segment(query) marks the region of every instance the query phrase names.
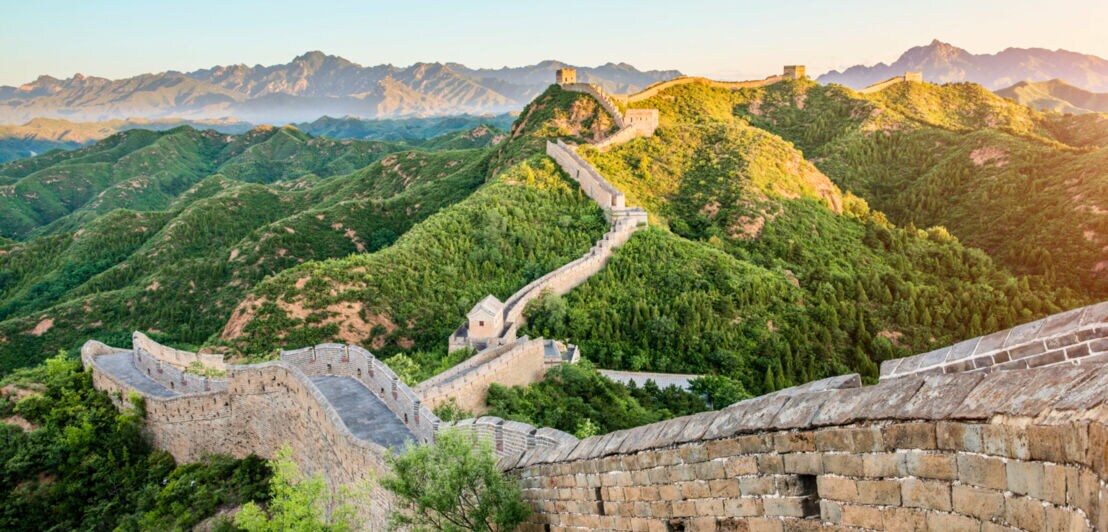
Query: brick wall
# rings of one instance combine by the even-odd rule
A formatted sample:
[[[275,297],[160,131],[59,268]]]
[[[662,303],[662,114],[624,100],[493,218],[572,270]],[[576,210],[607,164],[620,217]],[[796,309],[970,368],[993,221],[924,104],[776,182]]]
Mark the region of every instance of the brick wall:
[[[203,366],[221,371],[225,369],[225,364],[222,355],[214,354],[201,354],[172,348],[155,342],[143,333],[137,331],[132,334],[133,350],[141,349],[157,360],[180,369],[185,369],[195,363],[199,363]]]
[[[482,413],[488,410],[485,401],[489,385],[496,383],[506,386],[525,385],[542,380],[545,373],[544,339],[531,340],[525,337],[509,345],[493,350],[487,350],[449,370],[447,374],[435,377],[417,386],[416,392],[427,406],[432,409],[452,398],[460,408],[468,412]]]
[[[707,530],[807,530],[829,525],[865,529],[970,530],[1073,530],[1108,529],[1108,369],[1102,366],[1056,367],[1003,372],[908,377],[869,387],[776,394],[739,403],[719,412],[710,412],[528,452],[501,460],[503,466],[519,478],[535,511],[526,529]]]
[[[886,361],[881,364],[881,380],[919,374],[934,374],[1032,368],[1055,365],[1075,365],[1108,362],[1108,301],[1097,304],[1054,315],[1007,330],[968,340],[915,356]]]

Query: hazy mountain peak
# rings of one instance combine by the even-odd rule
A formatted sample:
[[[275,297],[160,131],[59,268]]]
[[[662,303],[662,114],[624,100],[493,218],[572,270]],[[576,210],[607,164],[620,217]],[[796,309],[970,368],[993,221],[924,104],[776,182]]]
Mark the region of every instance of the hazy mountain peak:
[[[1098,57],[1061,50],[1052,51],[1040,48],[1009,48],[994,54],[974,54],[952,44],[934,38],[928,45],[912,47],[891,64],[879,63],[870,66],[856,65],[841,71],[833,70],[817,78],[820,83],[838,83],[858,89],[910,71],[921,71],[926,81],[941,83],[967,81],[980,84],[991,90],[1007,87],[1021,80],[1042,81],[1057,78],[1069,80],[1085,90],[1108,92],[1108,61]]]

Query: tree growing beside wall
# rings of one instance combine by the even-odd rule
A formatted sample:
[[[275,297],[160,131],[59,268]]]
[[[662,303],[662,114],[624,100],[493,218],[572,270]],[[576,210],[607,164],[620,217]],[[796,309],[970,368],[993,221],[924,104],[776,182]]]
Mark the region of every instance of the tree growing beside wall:
[[[396,527],[409,527],[419,530],[436,530],[455,531],[470,530],[505,531],[512,530],[530,514],[530,508],[525,504],[519,487],[498,470],[490,442],[483,440],[474,445],[473,439],[457,431],[445,431],[437,435],[434,443],[410,447],[400,454],[387,457],[392,472],[380,480],[382,486],[397,495],[399,509],[390,515],[390,524]]]
[[[306,479],[292,458],[291,448],[286,444],[279,450],[277,456],[270,463],[273,473],[270,483],[271,499],[264,508],[253,502],[247,502],[233,520],[236,526],[249,532],[273,532],[291,530],[304,530],[347,531],[355,529],[356,495],[342,488],[336,500],[330,499],[324,480],[320,474]]]

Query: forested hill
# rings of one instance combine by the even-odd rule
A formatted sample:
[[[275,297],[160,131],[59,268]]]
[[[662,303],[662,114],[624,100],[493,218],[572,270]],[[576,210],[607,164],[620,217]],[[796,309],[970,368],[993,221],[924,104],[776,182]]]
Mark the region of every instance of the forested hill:
[[[803,155],[840,186],[864,198],[900,226],[927,227],[940,224],[967,245],[983,249],[1001,265],[1013,272],[1041,277],[1054,285],[1067,287],[1091,301],[1108,298],[1108,134],[1104,115],[1066,116],[1044,114],[1005,99],[972,84],[901,83],[865,97],[839,86],[799,82],[721,94],[740,117],[795,144]]]
[[[543,298],[529,310],[529,335],[569,339],[600,367],[714,374],[745,393],[758,393],[810,379],[855,370],[873,379],[879,361],[992,331],[1080,304],[1087,299],[1042,278],[1014,276],[979,250],[966,247],[941,227],[924,230],[897,228],[858,197],[839,188],[790,142],[738,115],[734,93],[692,84],[671,88],[636,106],[661,109],[662,126],[653,138],[635,140],[604,153],[586,150],[582,153],[634,203],[646,207],[660,227],[639,233],[617,252],[609,266],[566,297]],[[603,230],[598,211],[580,196],[566,193],[576,188],[540,153],[543,139],[557,137],[583,142],[611,133],[611,121],[589,97],[552,87],[524,110],[490,163],[496,177],[474,195],[433,215],[382,252],[300,265],[258,284],[224,330],[223,339],[245,356],[262,359],[279,346],[335,340],[364,343],[413,378],[427,377],[458,361],[446,354],[445,338],[473,304],[490,292],[501,298],[587,249]],[[498,413],[528,419],[525,395],[506,398]]]
[[[1,167],[0,208],[3,230],[19,240],[0,240],[0,373],[38,362],[63,347],[72,350],[91,337],[126,345],[133,330],[145,330],[174,345],[197,346],[218,333],[250,288],[264,277],[305,261],[370,252],[386,247],[420,220],[471,193],[485,179],[485,159],[492,148],[428,151],[388,142],[340,141],[309,136],[291,128],[261,128],[236,136],[184,128],[166,132],[126,131],[86,148],[27,159]],[[441,140],[446,146],[459,145],[453,137]]]

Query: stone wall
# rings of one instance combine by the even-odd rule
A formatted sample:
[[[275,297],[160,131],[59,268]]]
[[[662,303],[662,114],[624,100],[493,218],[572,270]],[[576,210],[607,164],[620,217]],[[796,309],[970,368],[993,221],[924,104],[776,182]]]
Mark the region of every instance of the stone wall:
[[[1071,530],[1108,529],[1108,410],[1108,371],[1101,365],[906,378],[865,388],[820,391],[756,398],[725,409],[528,452],[501,460],[503,466],[519,478],[535,511],[526,529],[705,530],[806,530],[832,525],[865,529],[968,530]]]
[[[886,361],[881,364],[880,376],[882,380],[912,375],[988,371],[998,369],[1021,369],[1055,365],[1075,365],[1108,362],[1108,301],[1099,304],[1073,310],[1021,325],[1011,329],[968,340],[919,355]]]
[[[222,371],[226,369],[223,355],[215,354],[201,354],[172,348],[155,342],[143,333],[137,331],[132,334],[133,349],[142,349],[157,360],[180,369],[185,369],[196,363],[200,363],[203,367]]]
[[[394,371],[365,349],[354,345],[332,344],[321,344],[317,346],[281,352],[281,360],[299,369],[307,376],[332,375],[349,376],[361,382],[386,404],[389,408],[422,443],[433,440],[435,431],[440,421],[423,402],[419,395],[401,381]]]
[[[614,98],[602,89],[599,85],[584,83],[570,83],[560,85],[565,90],[584,93],[592,96],[611,117],[615,125],[622,130],[626,125],[623,113],[619,106]]]
[[[660,92],[672,87],[687,84],[701,84],[713,87],[733,90],[766,86],[791,78],[784,75],[774,75],[761,80],[743,81],[717,81],[702,77],[684,76],[651,85],[642,91],[633,94],[611,95],[612,100],[623,105],[627,105],[649,99],[655,96]]]
[[[908,374],[862,388],[856,375],[826,379],[738,403],[720,411],[699,414],[505,457],[500,465],[519,477],[535,511],[527,530],[603,528],[621,530],[803,530],[829,526],[867,529],[968,530],[1073,530],[1108,529],[1108,362],[1090,356],[1080,362],[1013,370],[997,365],[986,371]],[[1093,351],[1108,348],[1073,331],[1108,329],[1107,302],[1004,331],[1003,337],[1068,338],[1067,346],[1084,345]]]
[[[540,447],[552,447],[562,444],[570,444],[579,440],[572,435],[552,428],[537,429],[529,424],[506,420],[493,416],[484,416],[479,418],[474,418],[443,424],[442,430],[456,430],[490,442],[497,456],[513,456]]]
[[[858,94],[868,94],[878,92],[890,86],[898,84],[902,82],[912,81],[921,82],[923,81],[922,74],[918,72],[906,72],[904,75],[898,76],[879,82],[858,90]]]
[[[582,158],[569,146],[559,139],[556,143],[548,141],[546,149],[547,153],[571,178],[579,183],[583,191],[601,207],[607,209],[621,209],[626,207],[624,194],[611,184],[590,164]]]
[[[184,394],[195,392],[224,391],[227,387],[227,380],[223,378],[210,378],[187,372],[174,365],[156,357],[147,351],[145,347],[140,347],[136,346],[133,351],[133,359],[135,366],[153,380],[174,391]],[[152,342],[142,344],[149,348]]]
[[[269,362],[247,366],[228,367],[227,388],[222,391],[201,392],[169,398],[145,396],[146,419],[145,426],[154,446],[170,453],[179,462],[195,462],[207,454],[226,453],[241,457],[252,453],[271,459],[282,445],[290,445],[294,459],[306,474],[320,473],[331,487],[366,481],[385,471],[384,449],[373,443],[355,437],[345,426],[332,406],[304,373],[287,362]],[[92,371],[94,388],[110,393],[119,406],[125,406],[127,396],[133,389],[120,379],[97,366],[96,357],[120,351],[91,341],[82,348],[82,360]],[[372,483],[369,489],[369,504],[363,508],[360,517],[368,529],[381,529],[385,526],[385,516],[392,503],[391,495]]]
[[[525,337],[508,345],[483,351],[449,370],[418,385],[415,390],[427,407],[433,408],[453,398],[458,406],[467,412],[482,413],[488,409],[485,403],[488,387],[493,383],[509,386],[530,384],[541,380],[546,370],[543,339],[531,340]]]

